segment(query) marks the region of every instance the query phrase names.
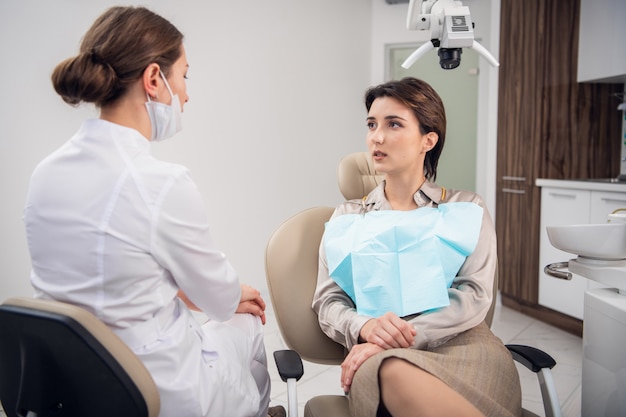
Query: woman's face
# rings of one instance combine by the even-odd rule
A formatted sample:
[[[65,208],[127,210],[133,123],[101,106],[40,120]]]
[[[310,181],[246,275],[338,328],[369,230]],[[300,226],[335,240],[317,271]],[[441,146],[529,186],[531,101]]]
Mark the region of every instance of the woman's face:
[[[385,96],[375,99],[371,106],[366,120],[368,129],[367,138],[367,144],[376,170],[387,175],[405,173],[413,174],[424,177],[424,159],[427,152],[434,147],[437,141],[437,135],[433,132],[422,135],[419,127],[419,123],[413,112],[406,106],[394,98]]]
[[[182,47],[182,53],[178,60],[173,64],[167,76],[167,82],[168,82],[173,94],[177,94],[180,101],[181,109],[182,111],[185,104],[189,99],[186,88],[186,81],[188,69],[189,67],[184,47]],[[163,92],[164,98],[170,96],[165,87],[163,87],[165,91]],[[158,97],[161,97],[160,93]]]

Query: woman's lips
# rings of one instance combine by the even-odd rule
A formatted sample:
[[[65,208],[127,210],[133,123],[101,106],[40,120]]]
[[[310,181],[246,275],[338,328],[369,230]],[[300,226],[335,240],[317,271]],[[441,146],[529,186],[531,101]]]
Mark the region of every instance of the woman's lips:
[[[373,159],[378,160],[379,160],[388,155],[380,151],[374,151],[372,154]]]

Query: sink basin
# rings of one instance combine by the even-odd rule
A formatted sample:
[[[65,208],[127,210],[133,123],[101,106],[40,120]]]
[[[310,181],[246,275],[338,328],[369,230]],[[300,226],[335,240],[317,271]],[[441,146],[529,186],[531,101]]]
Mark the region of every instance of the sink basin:
[[[550,242],[554,247],[563,251],[577,255],[581,257],[604,260],[617,260],[626,259],[626,223],[605,223],[603,224],[591,224],[556,226],[550,226],[546,227],[547,232]]]

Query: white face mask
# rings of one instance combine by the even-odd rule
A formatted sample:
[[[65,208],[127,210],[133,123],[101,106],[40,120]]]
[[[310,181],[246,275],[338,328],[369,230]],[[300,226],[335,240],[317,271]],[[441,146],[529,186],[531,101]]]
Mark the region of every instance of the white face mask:
[[[170,94],[171,100],[171,104],[166,104],[154,101],[153,102],[147,94],[148,101],[145,104],[150,120],[152,131],[150,141],[161,141],[170,138],[182,130],[182,122],[181,118],[182,110],[178,96],[173,94],[167,81],[163,73],[160,70],[160,75],[164,82]]]

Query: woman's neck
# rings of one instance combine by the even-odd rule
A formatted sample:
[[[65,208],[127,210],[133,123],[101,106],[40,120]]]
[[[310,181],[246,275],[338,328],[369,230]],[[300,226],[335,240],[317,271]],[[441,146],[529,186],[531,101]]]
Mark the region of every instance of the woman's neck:
[[[137,130],[147,139],[150,137],[151,129],[149,117],[145,105],[147,100],[144,91],[134,87],[129,90],[126,95],[122,97],[113,103],[101,108],[100,111],[100,118],[104,120]]]
[[[385,196],[394,210],[399,210],[404,211],[416,209],[418,207],[414,197],[415,193],[421,188],[425,181],[425,176],[423,175],[419,177],[400,178],[396,177],[386,177],[385,186]]]

